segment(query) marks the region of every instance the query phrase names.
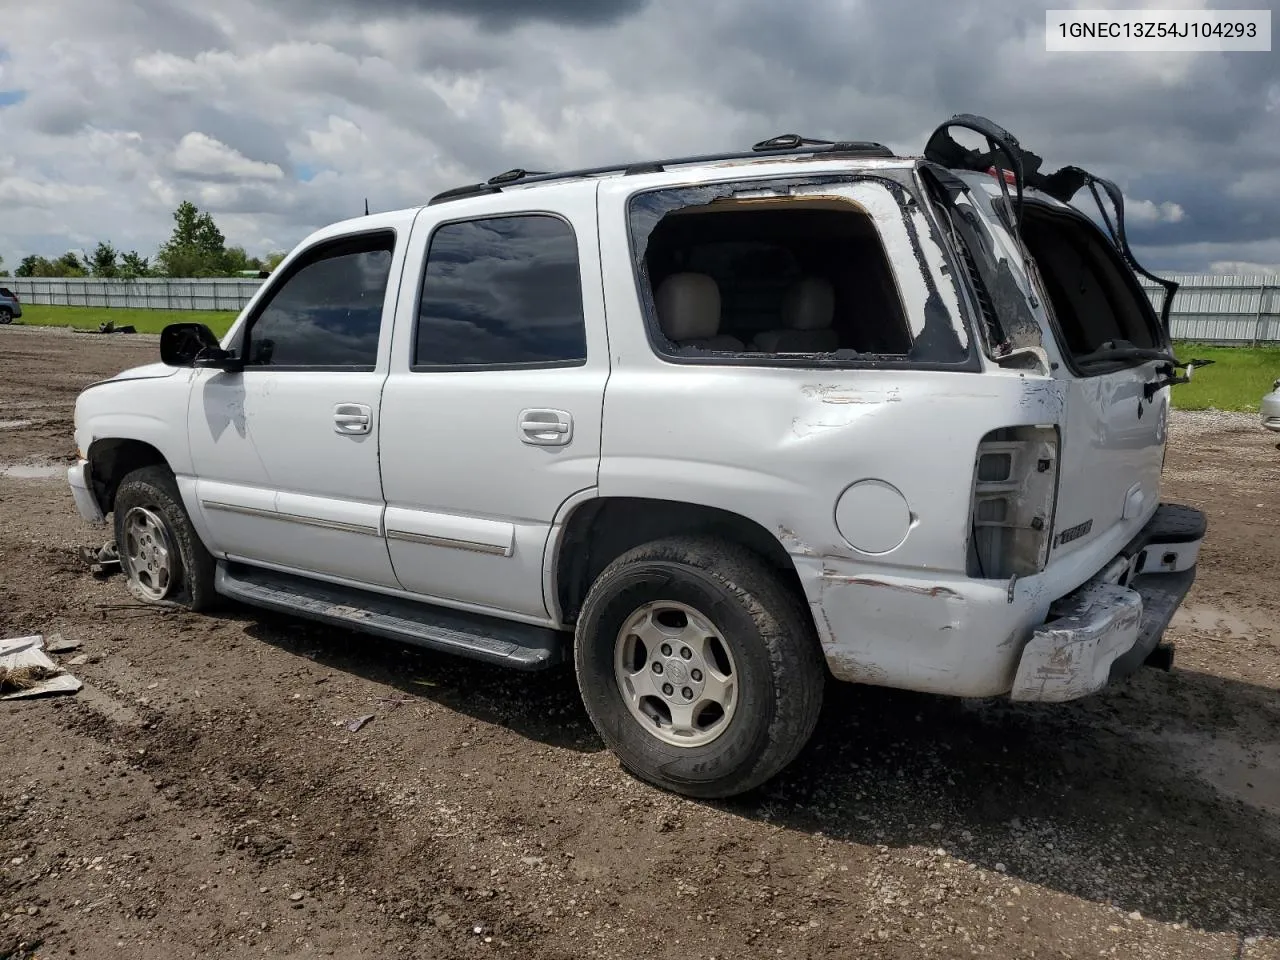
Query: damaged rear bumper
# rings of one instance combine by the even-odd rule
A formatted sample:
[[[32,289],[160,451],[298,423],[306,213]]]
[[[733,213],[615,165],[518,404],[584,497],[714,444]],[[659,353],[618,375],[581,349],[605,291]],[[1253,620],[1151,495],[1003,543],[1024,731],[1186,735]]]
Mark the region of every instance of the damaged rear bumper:
[[[1061,702],[1084,697],[1137,670],[1152,655],[1175,612],[1194,582],[1196,563],[1207,525],[1203,512],[1182,505],[1162,504],[1142,531],[1094,578],[1053,604],[1048,621],[1035,628],[1022,653],[1010,694],[1011,700]]]

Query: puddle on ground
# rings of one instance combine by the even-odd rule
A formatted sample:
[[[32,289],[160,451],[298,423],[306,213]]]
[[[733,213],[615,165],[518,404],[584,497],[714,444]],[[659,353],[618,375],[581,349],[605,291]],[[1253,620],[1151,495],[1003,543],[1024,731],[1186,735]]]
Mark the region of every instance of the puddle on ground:
[[[12,479],[29,479],[34,480],[57,479],[65,474],[65,467],[55,464],[51,465],[33,464],[6,464],[0,466],[0,477]]]
[[[1264,622],[1251,622],[1247,617],[1241,616],[1222,607],[1204,604],[1185,604],[1177,610],[1171,624],[1171,631],[1201,631],[1208,632],[1224,630],[1231,634],[1249,636],[1268,629],[1272,625]]]
[[[1203,733],[1159,732],[1151,737],[1157,742],[1172,749],[1175,761],[1199,779],[1210,784],[1222,794],[1269,814],[1280,815],[1280,743],[1263,741],[1248,744]]]
[[[20,429],[34,424],[33,420],[26,419],[24,420],[0,420],[0,429]]]

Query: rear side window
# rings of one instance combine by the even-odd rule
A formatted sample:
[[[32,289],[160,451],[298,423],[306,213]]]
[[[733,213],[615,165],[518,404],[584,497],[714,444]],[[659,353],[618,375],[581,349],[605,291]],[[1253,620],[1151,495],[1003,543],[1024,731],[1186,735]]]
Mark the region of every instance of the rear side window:
[[[582,364],[586,358],[586,336],[577,242],[571,226],[563,220],[549,215],[518,215],[444,224],[432,236],[423,277],[412,368],[424,370],[464,366],[550,366]]]
[[[1121,340],[1140,348],[1158,347],[1156,321],[1146,296],[1107,238],[1095,227],[1080,218],[1029,205],[1024,212],[1022,231],[1025,244],[1035,260],[1067,351],[1076,358],[1095,354],[1104,343]]]
[[[379,339],[395,240],[392,232],[381,232],[320,244],[293,265],[248,325],[245,349],[246,365],[292,368],[373,369],[376,365]]]
[[[936,267],[947,256],[927,219],[911,202],[910,190],[888,177],[827,176],[769,179],[658,189],[633,195],[628,202],[628,218],[638,291],[652,347],[661,358],[677,362],[773,366],[930,366],[942,369],[973,369],[977,364],[955,283]]]
[[[10,289],[5,287],[0,287],[0,296],[12,299],[14,298],[14,295]]]

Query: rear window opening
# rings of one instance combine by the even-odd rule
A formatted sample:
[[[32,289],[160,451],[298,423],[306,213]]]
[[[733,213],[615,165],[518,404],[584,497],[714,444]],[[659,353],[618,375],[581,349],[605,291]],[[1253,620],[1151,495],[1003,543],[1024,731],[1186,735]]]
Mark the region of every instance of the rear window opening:
[[[723,200],[679,209],[662,216],[649,234],[642,263],[652,294],[661,331],[674,353],[832,354],[836,359],[872,356],[907,357],[914,341],[893,272],[874,221],[859,205],[841,200],[777,200]]]
[[[1154,314],[1146,295],[1107,238],[1094,225],[1077,216],[1030,203],[1024,207],[1022,234],[1026,247],[1035,260],[1065,350],[1075,359],[1093,356],[1106,349],[1103,345],[1118,342],[1140,348],[1155,348],[1161,345]]]

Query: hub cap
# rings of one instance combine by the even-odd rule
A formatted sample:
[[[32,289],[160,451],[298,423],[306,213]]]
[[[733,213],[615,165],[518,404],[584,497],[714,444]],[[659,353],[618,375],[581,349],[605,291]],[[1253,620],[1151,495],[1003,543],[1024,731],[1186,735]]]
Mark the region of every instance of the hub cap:
[[[164,523],[157,514],[144,507],[133,507],[126,516],[124,523],[125,541],[120,552],[127,557],[131,580],[145,599],[156,601],[164,599],[168,595],[174,580],[174,551]]]
[[[671,601],[656,601],[638,609],[626,620],[615,642],[615,677],[626,705],[644,729],[664,743],[693,748],[710,743],[724,732],[733,716],[738,698],[736,666],[727,643],[708,619],[689,606]]]

